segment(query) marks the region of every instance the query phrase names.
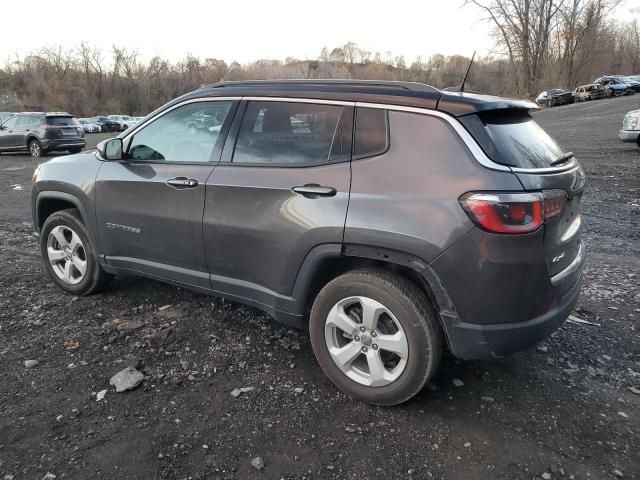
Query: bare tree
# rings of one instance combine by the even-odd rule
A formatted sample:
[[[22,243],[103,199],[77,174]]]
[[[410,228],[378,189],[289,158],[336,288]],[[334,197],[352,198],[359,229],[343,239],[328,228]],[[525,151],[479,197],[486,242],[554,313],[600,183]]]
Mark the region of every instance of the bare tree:
[[[564,0],[467,0],[466,4],[474,4],[485,12],[496,28],[500,43],[506,48],[508,56],[518,82],[517,86],[518,90],[523,89],[522,94],[534,95],[537,90],[547,57],[550,38],[553,30],[556,25],[558,10],[564,4]]]

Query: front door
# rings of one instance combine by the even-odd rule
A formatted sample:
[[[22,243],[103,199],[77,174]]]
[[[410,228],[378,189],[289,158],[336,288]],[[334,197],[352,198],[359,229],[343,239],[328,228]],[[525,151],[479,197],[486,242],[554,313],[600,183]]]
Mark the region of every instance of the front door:
[[[209,289],[209,281],[202,240],[202,223],[206,182],[219,159],[226,131],[237,103],[221,100],[188,103],[169,110],[124,139],[124,161],[105,161],[99,172],[96,184],[96,212],[102,247],[108,265],[143,273],[180,283]],[[186,127],[195,121],[203,127],[194,130]]]
[[[16,146],[16,141],[17,133],[16,135],[17,124],[20,117],[18,116],[13,116],[4,122],[0,131],[0,148],[12,148]]]
[[[242,103],[226,142],[221,162],[207,182],[204,224],[205,251],[211,275],[213,290],[232,296],[246,298],[278,308],[278,298],[285,299],[291,295],[296,276],[305,258],[313,247],[324,244],[341,245],[349,197],[351,137],[354,108],[349,104],[331,104],[290,101],[250,101]]]

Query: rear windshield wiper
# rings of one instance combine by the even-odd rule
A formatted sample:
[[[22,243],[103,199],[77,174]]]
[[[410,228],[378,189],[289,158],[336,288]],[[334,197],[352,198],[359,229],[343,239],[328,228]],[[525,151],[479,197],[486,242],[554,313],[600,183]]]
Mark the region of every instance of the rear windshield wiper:
[[[565,162],[574,157],[574,153],[572,152],[566,152],[566,153],[562,155],[552,162],[551,161],[550,166],[554,166]]]

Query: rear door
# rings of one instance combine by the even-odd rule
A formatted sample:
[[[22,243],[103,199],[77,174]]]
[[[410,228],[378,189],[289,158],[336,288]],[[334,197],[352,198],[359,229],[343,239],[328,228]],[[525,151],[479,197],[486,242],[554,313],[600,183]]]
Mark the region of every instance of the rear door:
[[[124,139],[125,160],[105,162],[98,174],[96,185],[96,212],[103,250],[107,261],[111,265],[206,289],[210,286],[202,239],[202,223],[206,182],[219,159],[225,135],[237,103],[230,100],[189,102],[167,111]],[[201,114],[216,116],[217,126],[193,133],[188,131],[187,125],[192,117]]]
[[[30,129],[31,117],[30,115],[20,115],[15,129],[10,137],[9,142],[10,146],[15,147],[26,147],[26,135]]]
[[[204,223],[205,250],[214,290],[247,298],[272,299],[277,296],[290,296],[300,266],[312,248],[324,244],[341,244],[349,197],[351,140],[353,119],[353,105],[345,102],[283,101],[252,100],[243,103],[225,146],[221,162],[207,183]]]

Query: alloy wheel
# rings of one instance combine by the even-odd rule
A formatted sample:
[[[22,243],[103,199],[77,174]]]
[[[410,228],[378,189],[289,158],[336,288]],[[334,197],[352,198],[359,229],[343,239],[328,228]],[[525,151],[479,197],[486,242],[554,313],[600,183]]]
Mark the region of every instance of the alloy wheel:
[[[57,277],[67,284],[71,285],[75,285],[79,283],[84,279],[87,269],[87,262],[86,251],[79,236],[70,228],[64,225],[60,225],[53,228],[49,234],[47,240],[47,251],[48,259],[53,270]]]
[[[408,356],[408,341],[400,323],[391,311],[381,303],[368,297],[354,296],[339,301],[330,311],[325,322],[325,339],[327,348],[332,359],[338,368],[350,379],[365,386],[378,387],[387,385],[397,380],[406,368]]]
[[[36,141],[35,140],[30,143],[29,148],[30,154],[34,157],[40,157],[41,153],[41,149],[40,144]]]

